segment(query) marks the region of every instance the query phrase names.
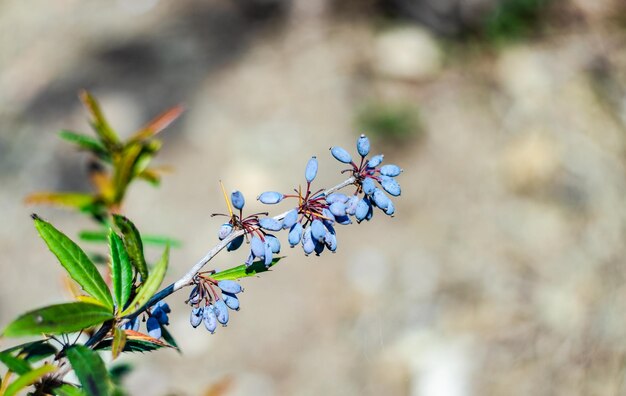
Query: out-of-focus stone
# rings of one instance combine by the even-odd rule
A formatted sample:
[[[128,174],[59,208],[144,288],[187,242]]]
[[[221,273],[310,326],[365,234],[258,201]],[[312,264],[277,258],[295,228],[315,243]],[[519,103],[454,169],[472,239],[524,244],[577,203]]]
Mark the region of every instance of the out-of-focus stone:
[[[393,78],[411,80],[421,80],[434,77],[442,68],[442,53],[436,41],[427,31],[414,27],[403,27],[393,29],[382,33],[376,38],[375,49],[374,67],[377,72],[384,76]]]

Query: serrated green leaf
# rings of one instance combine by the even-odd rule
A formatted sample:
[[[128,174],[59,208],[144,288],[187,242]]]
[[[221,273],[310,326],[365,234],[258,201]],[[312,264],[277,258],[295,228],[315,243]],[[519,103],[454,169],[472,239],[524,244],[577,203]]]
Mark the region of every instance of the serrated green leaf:
[[[48,306],[28,312],[20,316],[8,325],[3,331],[3,335],[9,337],[14,337],[32,335],[38,335],[44,333],[51,334],[55,334],[76,332],[89,327],[106,321],[113,318],[112,309],[104,306],[90,303],[80,302],[68,303]]]
[[[163,280],[168,267],[169,255],[169,245],[167,245],[161,258],[152,271],[152,272],[143,284],[131,304],[122,312],[121,316],[125,316],[134,312],[144,307],[144,306],[157,291]]]
[[[109,307],[113,308],[113,301],[109,290],[100,273],[82,249],[69,238],[47,222],[34,215],[35,226],[48,247],[73,279],[82,287],[84,291]]]
[[[132,292],[133,282],[132,266],[128,254],[120,237],[111,230],[109,231],[109,241],[111,261],[111,279],[116,303],[119,311],[124,309]]]
[[[103,144],[110,150],[115,150],[120,146],[120,142],[119,138],[106,119],[96,99],[87,91],[82,91],[79,96],[85,106],[91,115],[91,124]]]
[[[64,384],[52,390],[52,391],[55,396],[86,396],[86,394],[79,388],[75,386],[68,384]]]
[[[92,195],[84,193],[70,193],[48,192],[38,192],[28,195],[25,199],[25,203],[30,204],[43,204],[74,208],[83,210],[92,206],[96,200]]]
[[[91,152],[100,158],[104,160],[109,160],[106,162],[110,162],[110,156],[105,147],[100,141],[96,139],[89,136],[73,132],[71,131],[63,130],[58,134],[61,138],[72,143],[74,143],[80,147],[80,148]]]
[[[125,346],[127,339],[125,331],[121,329],[116,327],[113,331],[112,348],[111,346],[112,356],[115,360],[123,350]]]
[[[21,390],[30,385],[31,385],[45,375],[50,373],[56,370],[58,368],[56,366],[45,364],[45,365],[30,371],[24,374],[19,377],[12,383],[7,387],[4,396],[12,396],[16,394]]]
[[[107,370],[104,363],[98,353],[82,345],[75,345],[67,349],[67,356],[74,371],[80,382],[85,393],[92,396],[109,396],[113,387]]]
[[[148,277],[148,268],[144,256],[142,239],[138,230],[132,222],[126,217],[119,215],[113,215],[113,222],[122,234],[124,243],[132,263],[144,282]]]
[[[147,335],[129,330],[126,330],[127,336],[126,343],[122,352],[149,352],[163,348],[167,348],[171,346],[157,339],[151,337]],[[103,340],[96,346],[95,350],[111,350],[113,341],[112,337]]]
[[[0,353],[0,361],[11,371],[19,375],[22,375],[32,370],[32,369],[29,363],[23,359],[18,357],[15,357],[8,353]]]
[[[236,280],[242,278],[253,276],[268,271],[284,257],[278,257],[273,259],[269,267],[266,267],[262,261],[255,261],[248,267],[244,264],[213,274],[212,278],[219,281],[222,280]]]
[[[166,342],[171,346],[175,348],[180,354],[182,352],[181,351],[177,343],[174,338],[171,334],[167,329],[166,326],[161,325],[162,336],[165,341]]]

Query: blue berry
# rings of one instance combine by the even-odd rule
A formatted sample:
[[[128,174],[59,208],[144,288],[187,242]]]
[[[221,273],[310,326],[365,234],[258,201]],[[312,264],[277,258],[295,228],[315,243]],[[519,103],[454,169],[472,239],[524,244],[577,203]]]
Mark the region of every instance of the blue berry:
[[[301,223],[295,223],[291,228],[288,235],[288,241],[292,248],[293,247],[299,243],[302,237],[303,229]]]
[[[169,314],[171,311],[171,309],[167,303],[163,301],[158,301],[160,302],[157,302],[156,306],[163,310],[165,313]]]
[[[364,220],[367,216],[370,209],[370,205],[369,202],[366,197],[365,197],[360,200],[359,201],[357,207],[356,206],[355,216],[358,222],[360,222]]]
[[[250,245],[252,254],[256,257],[263,257],[264,255],[265,248],[264,246],[264,242],[256,235],[251,238]]]
[[[196,308],[192,308],[190,316],[190,323],[192,327],[197,328],[199,326],[203,319],[203,309],[202,307],[198,307]]]
[[[239,283],[235,281],[231,280],[223,280],[218,282],[217,286],[224,292],[235,294],[239,293],[243,291],[243,289]]]
[[[238,311],[240,306],[239,301],[239,299],[233,294],[226,293],[222,293],[222,297],[224,302],[229,309],[233,310]]]
[[[267,230],[274,231],[279,231],[283,228],[283,223],[270,217],[265,217],[260,219],[259,220],[259,226]]]
[[[193,305],[197,304],[201,301],[203,296],[202,295],[201,290],[196,284],[190,293],[188,302]]]
[[[336,216],[335,219],[338,224],[344,225],[348,225],[352,223],[351,219],[346,215],[342,216]]]
[[[359,154],[363,157],[367,156],[369,154],[370,148],[370,142],[368,138],[363,134],[361,134],[357,141],[357,150]]]
[[[371,197],[373,201],[380,209],[385,210],[386,210],[388,206],[390,201],[389,198],[379,189],[377,187]]]
[[[348,164],[350,164],[352,161],[351,155],[344,149],[340,147],[336,146],[332,147],[331,148],[331,154],[339,161]]]
[[[322,209],[323,223],[326,224],[334,224],[335,220],[335,216],[333,214],[328,208],[324,208]]]
[[[153,338],[159,339],[162,335],[162,331],[159,322],[156,318],[151,316],[147,319],[146,326],[148,331],[148,335]]]
[[[318,168],[318,162],[315,156],[313,156],[308,162],[306,167],[305,170],[305,177],[308,183],[311,183],[315,178],[317,174]]]
[[[283,220],[283,229],[289,229],[297,222],[298,218],[298,211],[297,209],[293,209],[286,214]]]
[[[381,167],[380,170],[381,175],[392,177],[398,176],[402,171],[402,169],[396,165],[390,164],[388,164]]]
[[[315,247],[315,243],[311,235],[311,226],[307,226],[302,236],[302,244],[305,255],[308,255],[314,251]]]
[[[226,325],[229,319],[229,315],[228,310],[226,305],[222,299],[215,301],[214,308],[215,314],[217,318],[217,321],[223,325]]]
[[[346,203],[346,213],[349,215],[355,215],[356,210],[360,199],[357,195],[352,195],[348,200]]]
[[[366,195],[370,195],[374,193],[376,186],[374,182],[374,179],[367,177],[362,182],[362,187],[363,191]]]
[[[243,194],[239,191],[233,191],[231,194],[231,202],[234,207],[240,210],[244,207],[245,203],[245,200]]]
[[[394,178],[386,176],[381,176],[381,182],[380,182],[384,190],[388,193],[393,196],[398,196],[401,194],[401,190],[400,186],[396,181]]]
[[[221,240],[225,239],[231,232],[232,234],[233,229],[232,225],[229,223],[225,223],[224,225],[223,223],[218,232],[218,238]]]
[[[390,216],[393,216],[395,212],[395,207],[392,201],[390,200],[389,199],[389,203],[386,210],[385,211],[386,214]]]
[[[279,253],[280,251],[280,243],[278,239],[274,235],[268,234],[265,236],[266,242],[270,243],[272,253]]]
[[[337,243],[336,236],[333,232],[332,234],[330,231],[326,233],[324,240],[324,242],[326,246],[331,252],[335,252],[337,248]]]
[[[164,325],[169,324],[169,322],[167,314],[159,307],[156,307],[152,312],[151,316],[155,318],[156,318],[159,323]]]
[[[217,327],[217,319],[215,311],[213,306],[209,304],[209,306],[204,307],[203,314],[203,319],[205,327],[212,335],[214,333]]]
[[[348,196],[344,194],[340,193],[333,193],[326,196],[326,201],[328,204],[332,204],[336,202],[342,203],[346,203],[348,200]]]
[[[265,204],[276,204],[280,202],[284,197],[284,195],[278,192],[272,191],[266,191],[268,192],[264,192],[257,197],[257,199],[261,202]]]
[[[384,155],[380,154],[373,157],[368,161],[367,166],[369,168],[375,168],[382,163],[383,159],[384,159]]]
[[[264,243],[264,256],[263,254],[264,259],[264,263],[268,268],[272,263],[272,258],[273,254],[271,245],[267,239],[266,239]]]
[[[326,231],[326,229],[323,224],[320,220],[315,219],[312,223],[310,228],[311,230],[311,235],[314,240],[318,241],[322,241],[324,238]]]
[[[227,251],[233,251],[238,249],[242,244],[244,240],[244,235],[240,235],[231,241],[227,246]]]
[[[339,202],[335,202],[329,206],[329,209],[331,213],[335,216],[346,216],[346,205],[343,203]]]
[[[317,241],[314,243],[315,245],[314,249],[316,256],[318,256],[323,252],[325,245],[323,241]]]

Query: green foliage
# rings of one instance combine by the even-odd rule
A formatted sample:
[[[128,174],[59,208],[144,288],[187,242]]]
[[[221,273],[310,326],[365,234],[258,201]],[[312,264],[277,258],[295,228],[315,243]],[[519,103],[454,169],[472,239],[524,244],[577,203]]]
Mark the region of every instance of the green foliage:
[[[81,389],[69,384],[64,384],[60,386],[53,389],[53,394],[56,396],[85,396],[85,394]]]
[[[115,299],[118,310],[123,310],[131,294],[133,286],[133,272],[131,262],[120,237],[111,230],[109,233],[109,240],[111,263],[111,280]]]
[[[500,2],[486,20],[484,28],[487,38],[495,43],[519,39],[524,37],[528,37],[537,31],[542,13],[552,0],[505,0]]]
[[[123,352],[150,352],[163,348],[174,347],[164,342],[141,333],[135,332],[131,330],[127,330],[125,331],[127,338],[124,346],[122,349]],[[97,350],[110,350],[113,348],[114,338],[106,338],[99,343],[94,349]]]
[[[132,222],[124,216],[118,215],[112,215],[114,225],[119,229],[123,237],[123,242],[133,265],[144,281],[148,278],[148,268],[144,256],[142,239],[138,230]]]
[[[33,384],[41,378],[47,374],[49,374],[56,370],[55,366],[48,364],[44,364],[44,365],[35,369],[29,371],[21,375],[12,383],[6,387],[5,391],[4,396],[12,396],[16,394],[23,389]]]
[[[104,363],[98,353],[82,345],[75,345],[67,349],[67,356],[75,373],[79,380],[85,393],[92,396],[109,396],[113,390],[113,384]]]
[[[166,246],[165,250],[161,258],[154,268],[152,272],[144,282],[138,293],[126,309],[121,314],[121,316],[125,316],[134,313],[138,310],[142,309],[154,294],[156,293],[164,278],[167,270],[169,259],[169,246]]]
[[[61,264],[66,270],[72,279],[76,281],[83,289],[87,293],[108,307],[113,308],[113,303],[111,294],[98,270],[81,248],[66,236],[49,223],[42,220],[38,217],[33,215],[35,226],[42,238]]]
[[[267,266],[261,261],[256,261],[251,264],[253,265],[247,266],[244,264],[213,274],[212,278],[218,281],[225,280],[237,280],[242,278],[254,276],[261,273],[268,271],[276,265],[283,257],[277,257],[272,260],[271,266]]]
[[[399,141],[420,136],[423,130],[418,109],[403,103],[387,103],[373,102],[366,105],[357,113],[356,122],[358,130],[365,131],[369,134],[382,140],[394,140]]]
[[[113,318],[113,313],[111,308],[101,305],[83,302],[74,302],[48,306],[28,312],[20,316],[8,325],[3,331],[3,335],[9,337],[14,337],[45,334],[55,334],[70,333],[79,331],[94,325],[102,323]]]

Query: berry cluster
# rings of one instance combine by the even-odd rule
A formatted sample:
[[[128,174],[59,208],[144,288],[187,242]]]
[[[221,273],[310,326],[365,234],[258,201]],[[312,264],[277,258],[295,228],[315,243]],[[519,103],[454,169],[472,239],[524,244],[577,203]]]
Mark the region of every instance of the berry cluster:
[[[146,310],[148,317],[146,321],[146,328],[149,336],[158,339],[162,337],[162,326],[169,325],[169,320],[168,315],[171,311],[169,305],[163,301],[159,301],[153,306]],[[136,316],[133,320],[129,321],[122,325],[122,329],[127,330],[139,331],[140,327],[140,318]]]
[[[187,301],[192,307],[190,318],[190,324],[196,329],[203,321],[206,329],[213,334],[219,323],[226,327],[229,319],[229,314],[228,309],[235,310],[239,310],[239,300],[236,295],[244,290],[237,282],[230,280],[217,281],[205,274],[199,274],[194,281],[196,285],[193,288]]]

